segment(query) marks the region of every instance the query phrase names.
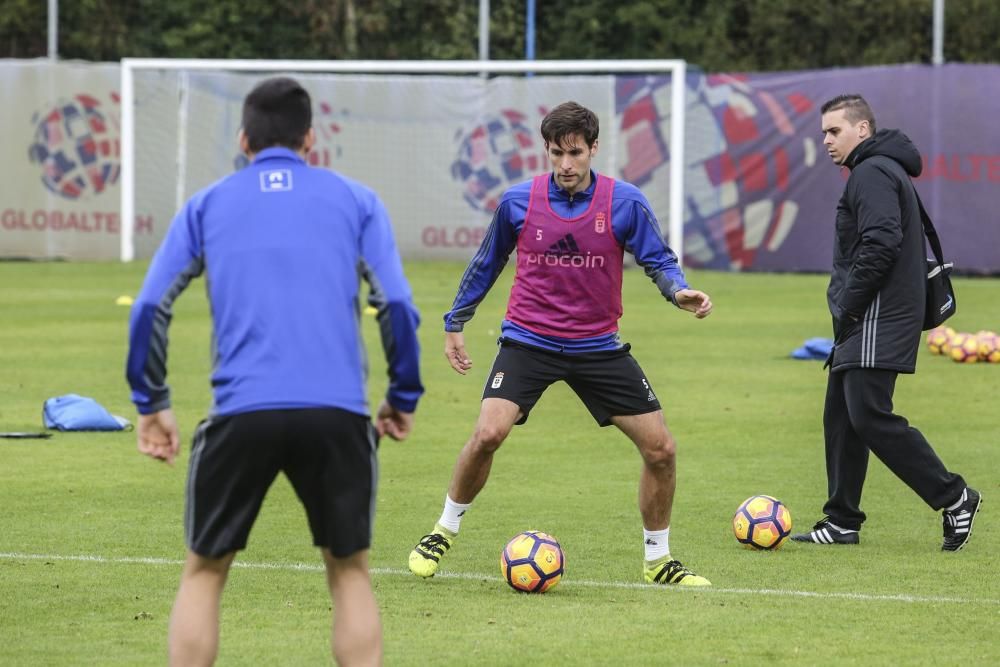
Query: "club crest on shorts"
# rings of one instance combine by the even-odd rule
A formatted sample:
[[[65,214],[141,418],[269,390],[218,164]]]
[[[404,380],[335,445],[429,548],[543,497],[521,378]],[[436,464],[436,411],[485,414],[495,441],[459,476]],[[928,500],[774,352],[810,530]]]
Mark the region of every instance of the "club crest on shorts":
[[[595,233],[604,233],[606,224],[606,216],[604,212],[598,212],[595,217]]]
[[[500,387],[502,383],[504,376],[504,372],[500,371],[502,372],[497,372],[493,378],[491,385],[491,388],[496,389]]]

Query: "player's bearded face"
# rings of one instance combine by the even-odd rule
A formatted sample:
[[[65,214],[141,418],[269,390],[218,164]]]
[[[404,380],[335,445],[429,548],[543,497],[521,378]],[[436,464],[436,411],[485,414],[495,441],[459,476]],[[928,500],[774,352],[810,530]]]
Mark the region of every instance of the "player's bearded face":
[[[556,184],[571,194],[585,190],[590,184],[590,176],[591,162],[597,151],[598,143],[596,139],[593,145],[588,147],[582,135],[574,134],[564,138],[558,143],[546,143],[546,149],[552,168]]]

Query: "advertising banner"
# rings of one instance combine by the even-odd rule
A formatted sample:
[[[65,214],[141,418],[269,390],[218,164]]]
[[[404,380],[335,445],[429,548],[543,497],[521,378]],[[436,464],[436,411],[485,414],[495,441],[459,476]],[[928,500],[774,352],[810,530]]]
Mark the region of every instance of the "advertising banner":
[[[827,271],[831,262],[834,211],[847,174],[831,162],[823,147],[819,108],[825,100],[842,93],[862,93],[874,108],[878,127],[901,129],[923,154],[924,171],[916,183],[958,272],[1000,273],[1000,137],[989,125],[1000,109],[1000,65],[953,65],[935,67],[914,65],[759,74],[707,74],[688,69],[685,129],[684,262],[689,266],[738,271]],[[664,235],[669,228],[670,76],[394,76],[295,74],[311,92],[318,142],[308,158],[312,165],[333,169],[372,187],[386,202],[405,258],[468,260],[483,237],[502,191],[549,168],[539,130],[541,117],[559,103],[572,99],[596,111],[602,124],[595,169],[639,186],[652,204]],[[120,68],[115,64],[58,63],[0,60],[0,87],[8,101],[0,111],[0,155],[6,168],[0,183],[0,257],[118,259],[120,239]],[[262,75],[227,72],[140,71],[136,73],[136,194],[135,245],[138,258],[151,257],[179,204],[199,190],[247,163],[236,147],[242,98]]]
[[[0,159],[5,168],[0,184],[0,257],[31,258],[110,259],[118,256],[120,227],[118,182],[120,173],[119,144],[119,66],[111,64],[63,63],[56,65],[43,61],[0,61],[0,87],[5,103],[0,106]],[[158,225],[161,234],[170,216],[156,220],[147,212],[137,219],[136,234],[149,237]]]

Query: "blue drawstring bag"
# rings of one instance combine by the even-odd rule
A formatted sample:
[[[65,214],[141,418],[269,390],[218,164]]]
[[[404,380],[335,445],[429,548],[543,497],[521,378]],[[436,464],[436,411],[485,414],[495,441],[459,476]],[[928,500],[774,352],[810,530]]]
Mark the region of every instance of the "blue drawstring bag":
[[[831,353],[834,343],[833,339],[823,338],[810,338],[800,347],[795,350],[791,353],[792,358],[802,360],[826,360]]]
[[[113,415],[94,399],[74,394],[68,394],[47,399],[43,406],[43,416],[44,426],[48,429],[55,429],[61,431],[112,431],[131,430],[132,424],[125,418]]]

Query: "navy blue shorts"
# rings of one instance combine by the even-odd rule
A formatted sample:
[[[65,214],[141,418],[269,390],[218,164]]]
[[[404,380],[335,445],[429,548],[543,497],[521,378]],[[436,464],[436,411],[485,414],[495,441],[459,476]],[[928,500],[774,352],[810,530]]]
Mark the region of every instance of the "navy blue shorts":
[[[258,411],[205,419],[194,433],[186,493],[185,529],[187,546],[197,554],[213,558],[244,548],[267,491],[280,471],[285,473],[305,509],[315,546],[328,548],[335,557],[347,557],[370,546],[378,472],[375,431],[368,417],[336,408],[314,408]]]
[[[631,354],[628,344],[617,350],[576,354],[567,354],[549,351],[508,340],[502,338],[499,351],[484,388],[483,398],[502,398],[518,404],[524,416],[516,423],[524,424],[531,410],[548,387],[555,382],[564,380],[580,398],[600,426],[611,425],[611,417],[643,414],[660,410],[661,406],[642,370]]]

